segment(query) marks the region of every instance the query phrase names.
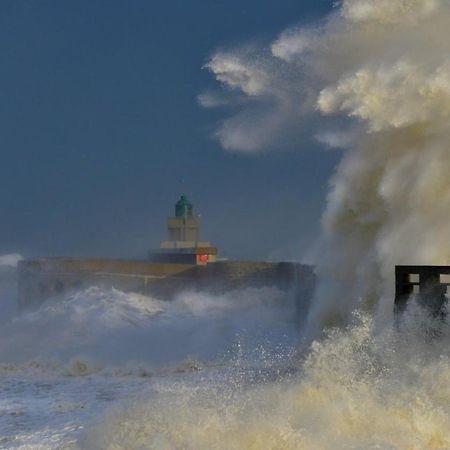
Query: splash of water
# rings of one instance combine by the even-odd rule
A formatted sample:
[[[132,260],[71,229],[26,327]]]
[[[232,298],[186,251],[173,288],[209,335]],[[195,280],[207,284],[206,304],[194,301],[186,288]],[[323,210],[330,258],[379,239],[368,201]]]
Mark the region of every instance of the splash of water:
[[[348,56],[340,61],[337,76],[326,80],[327,86],[321,90],[318,99],[318,109],[325,114],[343,113],[357,121],[353,136],[332,183],[333,187],[324,219],[323,259],[318,262],[323,281],[317,291],[315,313],[325,324],[339,315],[342,320],[359,301],[370,307],[381,300],[383,312],[391,308],[393,293],[393,269],[396,264],[445,264],[449,262],[450,214],[445,206],[450,200],[450,184],[446,174],[450,168],[447,119],[449,114],[450,76],[448,57],[448,33],[450,22],[450,3],[443,1],[381,1],[354,0],[343,2],[340,18],[331,20],[319,45],[336,40],[336,44],[319,53],[319,60],[329,56],[332,61],[348,52]],[[336,294],[346,292],[346,301],[336,304]]]
[[[323,341],[314,343],[299,369],[299,374],[286,381],[261,385],[247,389],[237,385],[236,381],[190,387],[182,384],[171,385],[162,390],[158,397],[116,411],[87,433],[79,444],[83,448],[110,449],[134,448],[237,449],[300,449],[315,450],[364,448],[408,450],[442,449],[450,447],[450,391],[448,382],[450,375],[450,327],[442,325],[441,340],[426,341],[419,325],[425,326],[421,314],[414,312],[408,317],[404,332],[398,335],[393,329],[386,329],[382,335],[374,334],[374,320],[364,315],[354,317],[355,324],[345,330],[335,330]]]
[[[263,141],[285,128],[284,117],[300,118],[302,114],[292,114],[298,98],[303,110],[314,104],[320,114],[347,117],[348,132],[338,134],[326,129],[321,140],[348,147],[335,175],[324,222],[323,246],[317,267],[322,277],[309,323],[325,325],[351,320],[349,312],[357,305],[392,309],[392,270],[395,263],[448,263],[450,187],[447,178],[450,162],[448,157],[450,74],[449,54],[450,4],[447,0],[344,0],[334,14],[318,25],[285,31],[265,52],[265,58],[248,58],[248,52],[217,54],[208,65],[221,82],[255,100],[265,100],[266,111],[247,128],[242,123],[243,116],[225,124],[218,135],[226,147],[255,151],[261,144],[261,137],[252,140],[247,133],[264,129]],[[450,449],[450,330],[448,324],[439,324],[434,340],[427,338],[427,331],[437,326],[412,309],[399,335],[390,325],[377,332],[373,316],[360,315],[355,325],[329,332],[328,337],[313,343],[303,362],[299,362],[296,376],[291,371],[283,382],[268,383],[266,379],[246,384],[247,378],[225,377],[208,383],[202,378],[192,385],[174,382],[161,387],[159,395],[111,413],[80,440],[79,447],[90,449],[151,448],[222,449],[408,449]],[[252,307],[238,327],[230,327],[232,337],[238,328],[251,322],[256,309]],[[76,359],[72,363],[75,372],[90,370]],[[205,325],[218,312],[211,309],[200,324]],[[199,333],[195,345],[209,339],[210,333]],[[175,321],[166,336],[180,330],[180,322]],[[191,331],[200,322],[189,321]],[[269,307],[267,317],[271,317],[275,310]],[[188,317],[197,317],[192,307]],[[290,67],[289,75],[280,72]]]
[[[400,263],[419,264],[447,263],[449,254],[450,218],[446,205],[450,202],[448,131],[450,80],[450,3],[446,0],[343,0],[334,14],[317,26],[287,30],[267,49],[255,52],[264,58],[250,57],[248,49],[215,54],[208,66],[220,82],[255,101],[266,99],[274,107],[245,127],[246,113],[226,121],[217,135],[226,148],[257,151],[262,141],[252,136],[266,122],[264,141],[285,130],[279,123],[296,101],[306,107],[312,98],[320,115],[345,115],[348,131],[342,135],[326,129],[320,136],[329,143],[347,144],[343,160],[335,174],[323,225],[324,230],[318,270],[322,278],[311,314],[310,326],[320,326],[355,321],[350,313],[355,307],[392,309],[393,266]],[[248,389],[234,379],[193,387],[178,384],[161,391],[157,398],[114,411],[80,441],[81,448],[116,449],[122,448],[251,449],[382,449],[413,450],[450,448],[450,324],[432,322],[415,305],[405,316],[401,334],[388,324],[380,331],[373,315],[362,313],[350,327],[329,331],[327,337],[314,343],[298,366],[298,374],[277,383],[261,383]],[[279,72],[291,68],[289,77]],[[292,72],[301,73],[292,80]]]
[[[274,288],[250,288],[214,295],[198,292],[183,292],[173,301],[164,301],[134,293],[124,293],[115,289],[91,288],[49,300],[40,309],[0,319],[0,374],[21,371],[65,374],[73,376],[82,376],[95,373],[124,375],[128,374],[145,376],[157,373],[194,370],[233,356],[238,345],[248,349],[247,358],[251,359],[250,353],[259,345],[271,344],[275,347],[282,343],[293,346],[299,335],[295,318],[296,305],[293,298]]]
[[[323,231],[316,266],[321,279],[309,321],[311,329],[345,322],[355,307],[377,308],[382,318],[392,309],[394,264],[447,264],[450,259],[450,212],[449,154],[450,78],[450,3],[446,0],[342,0],[330,15],[319,22],[287,30],[266,47],[245,47],[216,53],[207,65],[217,80],[239,99],[239,105],[245,105],[239,114],[223,122],[216,135],[227,150],[257,151],[277,144],[288,128],[298,131],[306,121],[309,130],[314,119],[319,140],[332,146],[345,147],[345,152],[333,178],[323,222]]]

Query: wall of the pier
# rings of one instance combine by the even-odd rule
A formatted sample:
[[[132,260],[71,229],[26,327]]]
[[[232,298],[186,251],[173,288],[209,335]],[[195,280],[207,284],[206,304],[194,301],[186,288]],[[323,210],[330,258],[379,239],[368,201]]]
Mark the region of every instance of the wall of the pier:
[[[194,290],[220,292],[247,287],[256,287],[273,286],[283,290],[295,290],[298,296],[309,297],[314,285],[314,276],[312,267],[293,263],[250,262],[240,261],[223,261],[203,266],[179,264],[151,263],[144,261],[130,261],[97,259],[43,258],[32,260],[23,260],[18,267],[19,283],[19,305],[23,308],[37,307],[47,299],[72,291],[79,290],[90,286],[111,287],[127,292],[136,292],[164,299],[169,299],[182,290]]]

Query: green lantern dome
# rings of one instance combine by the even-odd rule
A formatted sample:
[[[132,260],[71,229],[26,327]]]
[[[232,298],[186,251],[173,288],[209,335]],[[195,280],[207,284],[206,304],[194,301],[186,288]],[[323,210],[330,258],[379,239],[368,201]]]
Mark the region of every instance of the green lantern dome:
[[[187,196],[183,194],[178,201],[175,206],[175,216],[177,217],[184,218],[191,217],[193,214],[193,206],[192,204],[187,197]]]

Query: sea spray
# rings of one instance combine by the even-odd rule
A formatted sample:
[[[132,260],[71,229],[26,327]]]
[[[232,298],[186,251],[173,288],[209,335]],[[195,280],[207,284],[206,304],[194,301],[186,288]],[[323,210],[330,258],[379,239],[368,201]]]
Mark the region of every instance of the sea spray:
[[[309,319],[309,333],[313,336],[324,327],[347,322],[351,311],[356,307],[377,311],[382,323],[392,311],[394,265],[399,264],[447,264],[450,260],[450,183],[448,177],[450,169],[449,147],[450,87],[450,3],[446,0],[342,0],[329,16],[316,23],[290,28],[265,47],[250,46],[218,51],[206,65],[230,95],[230,101],[237,96],[236,107],[243,108],[239,114],[223,121],[216,135],[226,149],[254,152],[275,147],[289,128],[290,132],[302,133],[315,127],[319,141],[345,150],[333,177],[323,222],[321,241],[315,263],[320,280]],[[265,130],[261,140],[260,128]]]
[[[319,23],[287,30],[266,48],[248,47],[217,52],[206,66],[246,109],[222,123],[216,135],[226,149],[255,152],[277,142],[277,135],[285,135],[287,128],[298,126],[313,113],[320,141],[346,149],[332,181],[316,264],[320,279],[309,320],[309,337],[326,328],[325,337],[314,342],[298,362],[298,373],[286,381],[254,383],[250,388],[230,378],[192,386],[179,384],[160,392],[157,398],[121,408],[109,415],[80,440],[80,448],[118,449],[123,448],[250,449],[450,449],[450,335],[448,322],[435,322],[413,304],[396,328],[392,322],[394,264],[445,264],[449,262],[450,220],[449,146],[450,88],[450,3],[446,0],[342,0],[331,15]],[[352,315],[354,308],[361,308],[364,312]],[[378,322],[370,311],[378,311]]]
[[[448,325],[443,325],[441,340],[427,340],[423,332],[423,316],[412,311],[405,320],[408,325],[402,334],[391,327],[386,328],[383,334],[374,334],[374,323],[372,317],[362,314],[353,315],[352,324],[345,329],[335,329],[323,340],[315,342],[299,366],[299,372],[286,380],[273,383],[259,383],[249,388],[234,379],[219,378],[215,381],[205,379],[200,386],[178,383],[162,388],[157,397],[116,410],[87,432],[78,445],[83,449],[168,448],[201,449],[305,449],[309,450],[348,449],[390,449],[405,450],[444,449],[450,447],[450,352],[449,348],[450,330]]]
[[[123,356],[138,350],[145,337],[161,345],[174,344],[163,350],[172,360],[186,356],[184,346],[216,355],[219,348],[235,348],[237,357],[222,366],[193,365],[189,380],[167,372],[165,382],[150,377],[154,392],[149,393],[139,385],[139,396],[125,396],[130,403],[120,404],[86,431],[77,443],[81,449],[124,449],[128,448],[243,449],[450,449],[450,331],[447,322],[434,323],[413,303],[401,320],[400,333],[387,317],[392,309],[393,266],[397,263],[421,264],[448,263],[449,221],[448,149],[450,22],[450,3],[446,0],[343,0],[333,14],[316,25],[287,30],[262,51],[249,48],[217,53],[207,65],[220,82],[248,97],[252,109],[224,122],[217,135],[227,149],[255,151],[288,127],[299,126],[315,110],[319,139],[331,146],[345,147],[345,153],[334,177],[323,224],[324,231],[317,266],[321,278],[309,324],[311,332],[337,323],[351,325],[329,329],[321,340],[314,341],[307,351],[284,362],[296,367],[279,375],[280,359],[271,364],[274,352],[267,352],[267,371],[254,370],[254,363],[242,349],[240,335],[257,350],[261,346],[249,337],[266,329],[269,342],[291,328],[290,309],[253,303],[252,307],[240,309],[241,296],[237,293],[217,301],[220,313],[209,298],[175,303],[178,307],[172,311],[152,309],[150,314],[138,308],[123,307],[131,298],[114,292],[96,294],[99,302],[81,310],[69,305],[15,324],[19,344],[35,343],[25,336],[39,336],[36,330],[57,330],[46,340],[38,339],[29,354],[47,352],[80,368],[90,367],[75,352],[84,341],[84,358],[93,354],[121,365]],[[90,392],[104,391],[90,382],[105,383],[100,373],[86,374],[84,369],[79,376],[66,377]],[[153,334],[140,333],[142,323],[158,324]],[[382,310],[383,327],[367,310]],[[94,400],[116,398],[109,390]],[[350,313],[358,305],[366,311],[356,315]],[[249,114],[262,105],[265,109],[258,115]],[[120,308],[111,314],[104,311],[116,305]],[[332,117],[345,117],[337,126]],[[9,359],[6,345],[0,354]],[[26,353],[28,345],[17,347]],[[108,343],[115,351],[108,354]]]
[[[103,289],[96,286],[50,299],[37,310],[23,312],[2,321],[0,332],[0,371],[45,370],[46,360],[49,369],[58,367],[57,372],[75,376],[81,376],[93,373],[157,373],[192,370],[196,367],[209,366],[231,358],[258,359],[258,347],[268,352],[270,347],[278,354],[283,346],[293,348],[300,335],[296,319],[296,303],[294,297],[273,288],[250,288],[214,295],[204,292],[185,291],[172,301],[164,301],[134,293],[126,293],[113,289]]]
[[[115,290],[93,287],[51,299],[37,310],[0,316],[0,448],[43,448],[50,449],[71,448],[85,428],[98,421],[106,411],[119,410],[131,401],[157,402],[160,392],[194,389],[213,380],[230,379],[235,386],[247,386],[288,377],[295,371],[295,347],[300,335],[296,320],[294,298],[272,288],[240,290],[214,295],[204,292],[185,292],[171,302]],[[0,298],[3,311],[14,298]]]

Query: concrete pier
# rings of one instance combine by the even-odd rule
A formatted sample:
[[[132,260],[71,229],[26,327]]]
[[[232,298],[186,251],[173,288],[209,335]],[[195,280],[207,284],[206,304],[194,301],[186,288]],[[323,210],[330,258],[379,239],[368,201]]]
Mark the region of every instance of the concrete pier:
[[[310,297],[314,288],[315,278],[312,267],[294,263],[249,262],[241,261],[221,261],[206,265],[163,263],[155,263],[146,261],[70,258],[41,258],[20,261],[18,268],[19,302],[20,308],[35,308],[51,297],[93,286],[108,288],[113,287],[125,292],[135,292],[169,300],[177,293],[184,290],[195,290],[211,292],[224,292],[239,288],[272,286],[285,291],[294,290],[296,295],[303,298]]]

